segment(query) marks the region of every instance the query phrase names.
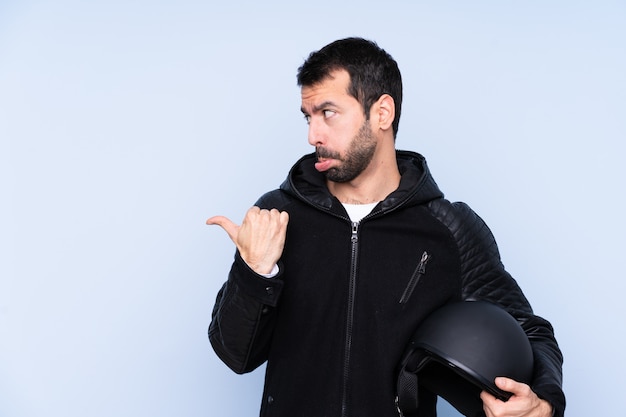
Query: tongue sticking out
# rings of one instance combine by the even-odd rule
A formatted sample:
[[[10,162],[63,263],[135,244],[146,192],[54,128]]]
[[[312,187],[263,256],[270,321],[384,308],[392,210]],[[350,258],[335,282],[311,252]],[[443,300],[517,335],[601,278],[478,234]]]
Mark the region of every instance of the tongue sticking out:
[[[332,161],[331,159],[321,159],[320,161],[315,163],[315,168],[320,172],[324,172],[328,170],[331,167]]]

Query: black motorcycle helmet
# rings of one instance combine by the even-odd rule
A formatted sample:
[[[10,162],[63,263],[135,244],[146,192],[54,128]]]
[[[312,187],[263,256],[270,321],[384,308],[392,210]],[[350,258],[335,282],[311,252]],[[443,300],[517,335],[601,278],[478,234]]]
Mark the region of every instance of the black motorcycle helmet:
[[[417,415],[418,390],[427,390],[442,397],[466,417],[484,416],[480,392],[484,390],[505,402],[512,395],[497,388],[494,381],[496,377],[505,376],[524,383],[530,383],[533,372],[533,355],[529,340],[518,322],[507,312],[494,304],[479,301],[448,304],[437,310],[424,320],[413,335],[401,361],[398,382],[398,407],[404,416]]]

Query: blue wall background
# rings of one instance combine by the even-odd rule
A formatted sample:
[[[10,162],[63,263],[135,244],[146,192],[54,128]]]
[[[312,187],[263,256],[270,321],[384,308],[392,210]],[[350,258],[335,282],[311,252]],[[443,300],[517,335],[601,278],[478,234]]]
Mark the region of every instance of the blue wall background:
[[[374,39],[398,60],[405,79],[405,98],[397,147],[423,152],[448,199],[466,201],[488,222],[498,240],[505,265],[521,284],[537,313],[552,320],[565,356],[565,385],[569,416],[612,415],[624,388],[624,235],[626,108],[626,6],[622,1],[355,1],[316,3],[233,1],[5,1],[0,4],[0,370],[0,415],[9,417],[148,416],[256,416],[262,388],[263,369],[244,376],[233,375],[214,355],[205,336],[215,295],[224,280],[233,255],[232,244],[221,230],[204,226],[205,218],[220,213],[239,220],[260,194],[280,184],[292,163],[309,149],[294,73],[308,53],[340,37],[358,35]],[[456,414],[442,405],[442,416]]]

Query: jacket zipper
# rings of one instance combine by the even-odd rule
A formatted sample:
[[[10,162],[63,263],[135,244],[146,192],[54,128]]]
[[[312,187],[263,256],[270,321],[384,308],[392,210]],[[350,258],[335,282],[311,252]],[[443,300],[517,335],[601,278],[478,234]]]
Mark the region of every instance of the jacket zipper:
[[[351,353],[353,324],[354,318],[354,309],[356,290],[357,264],[358,252],[358,240],[359,222],[352,222],[351,233],[351,256],[350,273],[348,293],[348,303],[346,323],[346,338],[344,354],[343,386],[342,399],[342,409],[341,413],[342,417],[347,416],[348,407],[347,400],[349,380],[349,368]]]
[[[413,273],[406,288],[402,295],[399,303],[404,306],[407,303],[419,281],[426,271],[426,263],[430,260],[431,256],[425,251],[424,251],[417,267]]]

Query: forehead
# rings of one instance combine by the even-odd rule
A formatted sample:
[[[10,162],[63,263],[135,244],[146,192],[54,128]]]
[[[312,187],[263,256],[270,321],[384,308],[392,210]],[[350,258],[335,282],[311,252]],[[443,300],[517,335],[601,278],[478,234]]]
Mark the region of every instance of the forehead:
[[[303,108],[314,107],[320,103],[329,101],[338,103],[347,101],[351,99],[357,101],[348,92],[350,81],[350,77],[347,71],[343,70],[338,70],[330,73],[329,76],[320,82],[310,86],[303,86],[301,92],[302,104]]]

